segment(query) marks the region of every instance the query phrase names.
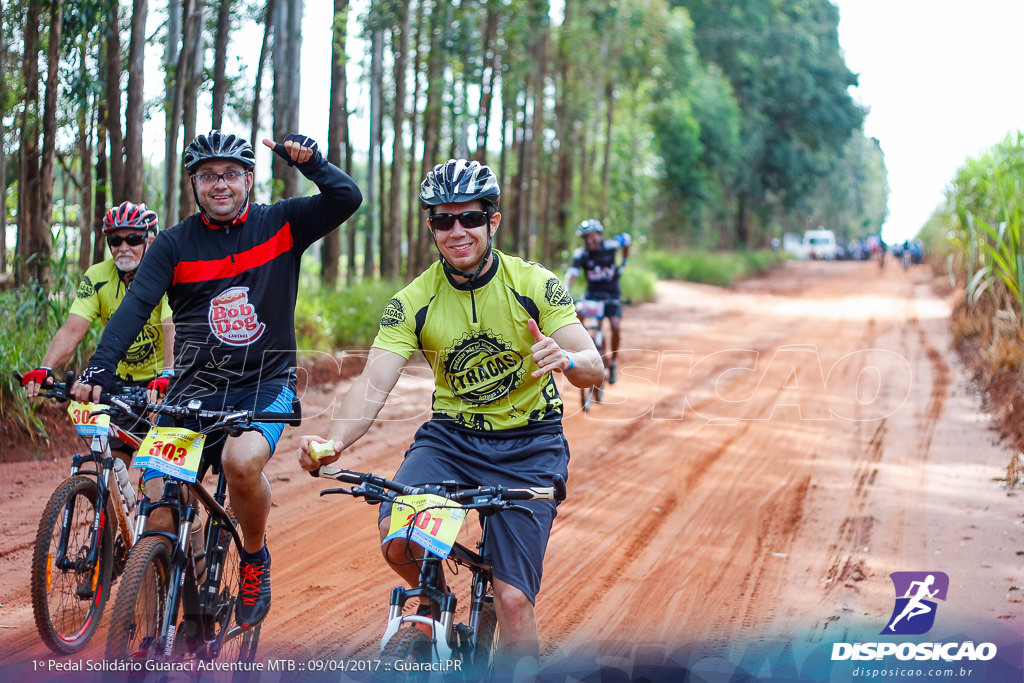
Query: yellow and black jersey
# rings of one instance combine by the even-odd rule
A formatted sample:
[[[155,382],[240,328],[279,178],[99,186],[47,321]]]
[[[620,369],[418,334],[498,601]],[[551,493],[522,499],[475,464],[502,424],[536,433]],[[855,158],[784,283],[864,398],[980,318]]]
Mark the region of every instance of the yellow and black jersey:
[[[543,333],[549,336],[566,325],[578,323],[571,297],[556,275],[539,265],[495,251],[493,264],[470,288],[451,280],[438,261],[391,299],[386,308],[373,346],[391,351],[408,359],[418,349],[422,350],[434,372],[436,388],[432,399],[435,418],[452,420],[455,424],[478,431],[499,431],[561,422],[562,405],[553,376],[549,373],[535,379],[530,374],[537,369],[529,352],[535,341],[528,327],[528,319],[534,319]]]
[[[75,299],[70,306],[70,313],[81,317],[91,322],[99,318],[104,327],[125,296],[128,288],[123,281],[112,258],[89,267],[78,286]],[[153,309],[143,328],[127,349],[116,370],[116,374],[123,379],[130,378],[137,382],[145,382],[156,377],[163,368],[164,356],[164,340],[161,322],[172,315],[165,295],[157,307]]]

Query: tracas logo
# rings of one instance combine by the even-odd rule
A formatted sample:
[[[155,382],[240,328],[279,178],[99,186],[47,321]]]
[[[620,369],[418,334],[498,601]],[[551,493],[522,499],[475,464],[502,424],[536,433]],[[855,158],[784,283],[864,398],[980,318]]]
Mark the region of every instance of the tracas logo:
[[[226,290],[211,301],[208,318],[211,329],[217,338],[228,345],[244,346],[252,343],[262,336],[266,325],[259,321],[257,313],[248,300],[249,287],[234,287]]]
[[[946,600],[949,584],[949,577],[943,572],[893,572],[890,576],[893,582],[896,595],[894,609],[886,627],[880,634],[919,635],[931,630],[935,620],[937,605],[936,600]]]

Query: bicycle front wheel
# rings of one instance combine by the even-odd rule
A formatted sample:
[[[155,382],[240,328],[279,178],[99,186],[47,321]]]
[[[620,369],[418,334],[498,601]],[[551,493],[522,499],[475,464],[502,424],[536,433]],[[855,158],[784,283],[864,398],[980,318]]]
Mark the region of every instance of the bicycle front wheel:
[[[44,509],[35,540],[31,572],[30,590],[37,629],[44,642],[56,653],[74,653],[83,649],[95,632],[108,597],[111,580],[114,517],[109,514],[101,516],[99,531],[94,530],[98,506],[99,487],[95,480],[83,475],[67,478],[54,492]]]
[[[497,619],[493,602],[488,601],[481,610],[475,639],[474,658],[474,666],[477,672],[487,671],[493,663],[496,648],[497,634]]]
[[[170,563],[170,549],[165,539],[154,535],[142,539],[133,547],[124,571],[112,615],[106,650],[106,658],[115,661],[131,660],[139,662],[161,658],[163,653],[163,636],[161,626],[165,612],[168,607],[168,594],[171,570]]]
[[[207,580],[204,586],[204,610],[211,618],[214,630],[212,634],[215,645],[210,653],[211,657],[223,661],[252,662],[255,658],[261,631],[261,625],[243,629],[235,623],[235,610],[239,593],[239,575],[240,553],[229,528],[221,526],[224,521],[210,524],[210,534],[216,533],[216,542],[208,542],[207,562]],[[232,514],[231,520],[233,527],[238,525]]]
[[[381,658],[390,668],[391,672],[396,672],[396,679],[401,681],[408,680],[422,680],[422,673],[418,673],[417,665],[432,662],[433,642],[429,635],[415,625],[408,625],[399,629],[382,649]]]

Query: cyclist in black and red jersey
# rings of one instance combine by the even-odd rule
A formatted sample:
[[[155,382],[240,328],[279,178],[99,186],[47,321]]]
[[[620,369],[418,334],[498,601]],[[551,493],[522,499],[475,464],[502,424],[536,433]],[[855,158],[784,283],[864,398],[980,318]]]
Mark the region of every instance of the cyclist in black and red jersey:
[[[317,185],[319,195],[285,199],[269,205],[250,202],[255,156],[251,145],[242,138],[216,130],[193,139],[184,152],[184,164],[200,211],[159,234],[125,299],[108,324],[96,352],[73,391],[79,401],[113,389],[115,366],[162,295],[167,292],[176,328],[175,375],[167,391],[171,404],[199,398],[206,408],[292,413],[295,396],[296,343],[294,317],[301,257],[306,248],[350,218],[361,202],[361,193],[352,179],[321,156],[314,141],[302,135],[287,135],[283,144],[264,139],[265,144]],[[270,605],[270,556],[264,540],[272,492],[262,469],[272,455],[283,430],[283,423],[260,423],[257,430],[206,445],[204,460],[208,465],[219,459],[227,480],[231,506],[241,529],[244,549],[236,619],[241,626],[255,625],[265,617]],[[142,477],[148,482],[160,474],[149,470]]]
[[[588,219],[581,222],[576,233],[585,243],[574,252],[572,262],[566,274],[566,288],[571,289],[573,283],[582,271],[588,284],[583,298],[607,302],[604,306],[605,317],[609,320],[611,331],[611,357],[608,364],[609,375],[608,382],[613,385],[617,379],[617,369],[622,313],[620,278],[622,269],[627,263],[631,238],[629,233],[622,233],[610,239],[604,239],[604,227],[598,219]],[[616,262],[616,252],[620,248],[624,251],[620,266]]]

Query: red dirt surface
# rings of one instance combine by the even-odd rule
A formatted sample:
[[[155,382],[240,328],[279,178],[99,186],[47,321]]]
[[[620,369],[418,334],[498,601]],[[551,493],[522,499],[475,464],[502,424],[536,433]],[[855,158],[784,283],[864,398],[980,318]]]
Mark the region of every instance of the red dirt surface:
[[[606,680],[727,680],[738,670],[769,680],[859,680],[858,662],[829,660],[834,642],[880,641],[896,597],[888,574],[897,571],[945,571],[951,582],[931,633],[903,640],[996,642],[997,660],[952,664],[974,670],[970,680],[1021,681],[1024,622],[1022,496],[1002,484],[1012,452],[1001,444],[951,344],[948,301],[936,293],[928,270],[915,267],[908,272],[866,263],[790,263],[778,272],[728,288],[661,282],[658,302],[629,307],[626,313],[620,379],[588,414],[580,412],[579,390],[567,388],[565,428],[572,450],[568,499],[561,507],[550,542],[538,608],[545,680],[580,680],[596,672]],[[389,587],[396,581],[379,556],[374,508],[344,496],[318,497],[324,487],[296,467],[297,436],[325,432],[335,396],[350,380],[306,390],[304,427],[289,430],[267,470],[275,494],[268,535],[273,558],[273,607],[264,625],[258,660],[286,659],[303,668],[373,660],[378,655]],[[34,628],[28,590],[30,550],[41,508],[68,468],[65,461],[0,464],[0,506],[4,521],[0,550],[0,678],[55,681],[54,663],[100,659],[106,633],[105,624],[83,656],[55,657],[43,646]],[[416,427],[429,416],[431,381],[424,367],[412,367],[400,382],[377,425],[340,462],[351,468],[392,474]],[[264,681],[309,679],[309,671],[297,677],[275,672],[262,675]]]

